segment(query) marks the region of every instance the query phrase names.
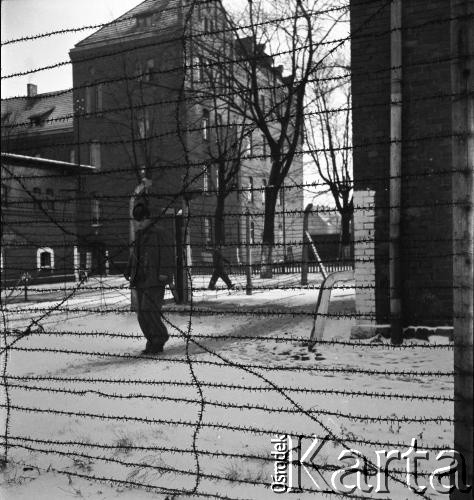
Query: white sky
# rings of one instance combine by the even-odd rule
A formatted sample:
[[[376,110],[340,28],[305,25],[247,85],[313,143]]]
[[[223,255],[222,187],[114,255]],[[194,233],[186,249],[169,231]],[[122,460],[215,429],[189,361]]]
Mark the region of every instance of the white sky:
[[[71,28],[110,22],[140,3],[143,0],[1,0],[1,36],[2,42],[27,35],[38,34],[60,29]],[[74,33],[60,34],[25,42],[16,43],[2,47],[2,76],[69,60],[68,52],[76,43],[95,31],[98,28]],[[26,83],[37,83],[39,93],[72,87],[72,73],[70,64],[58,68],[3,80],[1,87],[2,98],[26,94]],[[243,0],[228,0],[234,6]]]
[[[4,0],[1,4],[1,20],[2,42],[14,38],[61,29],[108,22],[114,19],[139,3],[138,0]],[[2,48],[2,76],[38,67],[69,60],[68,51],[80,40],[96,30],[89,30],[70,34],[54,35],[50,37],[8,45]],[[72,86],[72,73],[70,64],[56,69],[43,71],[25,76],[2,80],[2,98],[26,94],[26,83],[37,83],[39,92],[64,89]]]

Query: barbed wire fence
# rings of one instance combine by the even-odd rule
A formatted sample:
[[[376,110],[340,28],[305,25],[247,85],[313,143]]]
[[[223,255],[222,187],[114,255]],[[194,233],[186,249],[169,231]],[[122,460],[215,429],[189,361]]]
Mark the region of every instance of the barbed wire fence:
[[[276,2],[270,16],[250,3],[239,24],[214,1],[163,4],[147,18],[147,9],[102,25],[81,26],[5,40],[5,47],[98,27],[103,36],[121,37],[135,29],[165,30],[164,36],[132,44],[120,40],[99,53],[79,44],[70,54],[77,70],[71,90],[2,100],[2,431],[1,446],[9,489],[32,474],[65,477],[68,491],[94,496],[94,484],[105,483],[121,492],[139,489],[170,498],[185,496],[233,499],[268,498],[291,488],[303,499],[318,494],[356,498],[434,498],[447,492],[465,498],[473,475],[432,475],[446,451],[455,449],[472,469],[472,306],[472,110],[471,69],[472,8],[459,0],[443,17],[383,28],[376,24],[396,7],[397,1],[367,0],[355,3],[368,14],[347,36],[336,32],[349,21],[349,3],[320,7],[319,2]],[[153,182],[147,193],[155,224],[167,230],[178,268],[161,312],[171,337],[162,355],[144,354],[129,284],[122,276],[133,242],[130,202],[135,186]],[[421,329],[407,322],[402,343],[379,328],[371,338],[353,338],[348,331],[360,324],[393,324],[393,311],[356,305],[358,297],[394,297],[394,280],[360,279],[359,269],[405,265],[400,253],[372,250],[399,244],[399,235],[378,229],[373,221],[392,217],[394,212],[405,214],[400,223],[402,233],[411,213],[453,212],[454,229],[413,234],[403,257],[413,266],[455,267],[452,283],[410,281],[407,300],[428,297],[413,316]],[[369,136],[351,129],[351,113],[374,113],[399,105],[448,105],[455,127],[425,128],[411,136]],[[344,60],[346,45],[364,41],[382,51],[387,40],[450,29],[454,32],[450,53],[397,63],[387,60],[371,73]],[[424,164],[412,172],[386,170],[351,176],[351,156],[384,148],[420,148],[453,143],[453,164],[437,168]],[[342,226],[341,208],[323,203],[309,207],[305,201],[334,189],[354,196],[351,208],[350,253],[341,252],[342,240],[317,236],[314,252],[307,237],[312,223]],[[400,73],[447,66],[454,80],[451,87],[401,96],[379,91]],[[365,199],[368,184],[385,192],[400,183],[406,191],[452,183],[452,196]],[[209,288],[215,246],[230,260],[230,276],[237,289]],[[325,273],[354,270],[353,280],[335,285],[328,310],[317,309],[318,293],[325,285]],[[307,180],[312,160],[346,162],[347,174],[335,171],[335,178]],[[374,84],[358,90],[359,101],[340,102],[339,91],[358,79]],[[7,80],[72,64],[67,60],[1,76]],[[36,128],[57,131],[54,141],[34,142]],[[442,308],[435,295],[444,288],[452,295],[453,308]],[[413,472],[408,461],[414,452],[426,452],[426,462]],[[327,326],[323,338],[310,338],[311,327],[323,317]],[[358,480],[345,483],[339,472],[346,466]],[[311,143],[306,128],[317,130],[319,139]],[[400,451],[393,463],[381,451]],[[329,100],[324,108],[314,105],[321,97]],[[263,256],[270,240],[270,258]]]

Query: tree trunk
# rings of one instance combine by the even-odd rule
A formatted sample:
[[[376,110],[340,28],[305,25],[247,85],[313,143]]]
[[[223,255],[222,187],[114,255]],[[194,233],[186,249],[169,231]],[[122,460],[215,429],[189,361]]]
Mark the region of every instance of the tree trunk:
[[[224,209],[225,203],[225,196],[219,194],[217,198],[215,213],[215,229],[214,233],[215,237],[215,244],[218,246],[223,245],[225,238]]]
[[[265,203],[264,226],[262,239],[261,260],[261,278],[271,278],[273,274],[272,263],[272,258],[274,243],[275,210],[278,193],[278,189],[271,184],[265,188]]]

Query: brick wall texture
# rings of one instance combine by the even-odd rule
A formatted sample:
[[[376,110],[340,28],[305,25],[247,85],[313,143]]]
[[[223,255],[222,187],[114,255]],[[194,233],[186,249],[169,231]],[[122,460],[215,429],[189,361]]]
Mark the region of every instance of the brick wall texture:
[[[404,1],[402,8],[402,136],[403,140],[402,155],[401,246],[404,325],[449,325],[452,321],[452,257],[451,158],[451,126],[449,10],[443,0],[433,0],[429,2]],[[355,190],[360,191],[369,190],[374,192],[375,275],[374,277],[377,323],[389,323],[389,265],[388,251],[389,229],[390,120],[390,2],[381,1],[351,0],[353,120],[354,168]],[[364,212],[356,208],[355,225],[361,228],[360,217],[365,217]]]

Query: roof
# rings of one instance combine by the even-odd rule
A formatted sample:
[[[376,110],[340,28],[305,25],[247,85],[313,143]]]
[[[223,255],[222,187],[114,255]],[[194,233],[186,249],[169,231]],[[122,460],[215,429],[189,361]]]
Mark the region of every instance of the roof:
[[[1,152],[1,158],[2,162],[26,167],[39,168],[55,168],[70,169],[73,174],[79,170],[89,172],[97,170],[92,166],[83,164],[79,165],[74,163],[38,157],[34,157],[23,155]]]
[[[308,221],[309,230],[310,234],[335,234],[339,233],[339,217],[337,213],[332,208],[332,211],[326,207],[321,207],[322,213],[311,212]],[[316,210],[318,209],[316,206]]]
[[[32,97],[18,97],[6,99],[1,101],[1,120],[4,130],[3,135],[8,135],[10,130],[12,134],[25,132],[25,128],[30,132],[48,132],[56,130],[68,129],[72,130],[73,124],[73,105],[72,90],[51,93],[39,94]]]
[[[157,32],[177,24],[181,0],[146,0],[141,3],[110,23],[104,26],[94,33],[76,44],[75,47],[79,48],[85,46],[111,40],[144,33],[150,33]],[[142,18],[150,16],[149,24],[138,24],[137,18]]]

